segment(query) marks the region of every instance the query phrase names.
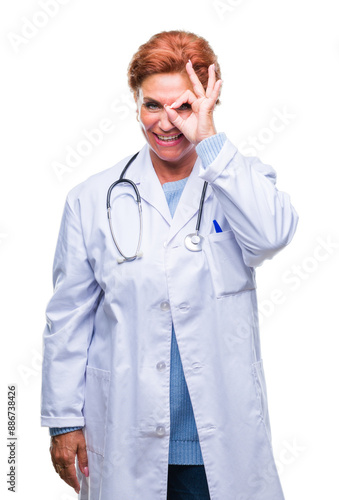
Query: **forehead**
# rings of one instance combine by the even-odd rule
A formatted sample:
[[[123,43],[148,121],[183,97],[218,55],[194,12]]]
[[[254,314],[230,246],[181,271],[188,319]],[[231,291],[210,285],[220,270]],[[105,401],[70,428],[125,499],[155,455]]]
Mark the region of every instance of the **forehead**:
[[[169,97],[177,98],[187,89],[193,90],[192,85],[187,74],[175,73],[161,73],[151,75],[145,78],[140,87],[140,97],[145,98],[153,98],[160,102],[164,101],[166,104]]]

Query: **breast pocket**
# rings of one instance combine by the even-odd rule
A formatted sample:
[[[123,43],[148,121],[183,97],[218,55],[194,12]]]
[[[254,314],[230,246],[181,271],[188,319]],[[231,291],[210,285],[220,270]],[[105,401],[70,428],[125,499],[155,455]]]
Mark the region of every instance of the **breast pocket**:
[[[106,435],[106,430],[108,407],[110,377],[110,373],[111,372],[88,366],[87,365],[86,376],[85,401],[84,410],[86,442],[87,448],[97,454],[104,456],[104,452]]]
[[[247,290],[255,289],[256,287],[254,270],[244,264],[241,250],[235,238],[233,230],[216,233],[212,233],[206,237],[205,253],[207,258],[213,285],[217,298],[221,298],[231,294],[235,294]]]

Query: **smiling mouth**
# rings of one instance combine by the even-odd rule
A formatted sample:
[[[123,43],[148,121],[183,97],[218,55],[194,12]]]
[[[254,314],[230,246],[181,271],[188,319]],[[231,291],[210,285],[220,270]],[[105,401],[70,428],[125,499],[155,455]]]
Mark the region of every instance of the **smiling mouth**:
[[[182,133],[178,133],[180,134],[169,136],[165,136],[157,134],[154,134],[157,136],[159,140],[166,142],[171,142],[179,139],[183,134]]]

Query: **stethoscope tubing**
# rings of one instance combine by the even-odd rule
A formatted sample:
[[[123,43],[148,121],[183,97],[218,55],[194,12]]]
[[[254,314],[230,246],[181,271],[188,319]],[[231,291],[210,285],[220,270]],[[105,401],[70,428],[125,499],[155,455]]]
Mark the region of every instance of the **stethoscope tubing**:
[[[124,168],[118,180],[111,184],[107,192],[107,198],[106,202],[107,210],[111,208],[110,201],[111,197],[111,193],[114,187],[118,184],[122,182],[128,182],[133,188],[136,194],[138,203],[141,202],[140,194],[138,189],[134,182],[128,179],[124,179],[124,176],[127,170],[130,165],[135,159],[138,156],[139,152],[137,152],[137,153],[133,155]]]
[[[208,182],[206,181],[204,181],[203,189],[202,190],[201,199],[200,199],[198,215],[196,227],[196,232],[198,235],[198,233],[200,229],[202,215],[205,197],[208,184]]]
[[[139,191],[136,185],[132,180],[124,178],[124,175],[130,165],[135,159],[139,153],[138,151],[128,162],[124,168],[118,180],[111,184],[107,192],[107,198],[106,202],[107,214],[109,222],[110,229],[112,237],[117,249],[121,255],[122,259],[118,259],[118,263],[121,263],[125,261],[132,261],[141,256],[140,252],[143,230],[142,210],[141,199]],[[134,256],[126,256],[122,251],[117,241],[114,233],[111,215],[111,202],[110,204],[112,190],[119,184],[126,183],[132,186],[136,196],[136,200],[135,200],[138,205],[139,219],[139,237],[137,247]]]
[[[135,159],[139,153],[138,152],[132,156],[124,168],[118,180],[111,184],[107,192],[106,206],[110,229],[113,240],[122,258],[117,259],[119,264],[125,261],[132,261],[143,255],[140,251],[143,231],[141,196],[136,185],[132,180],[124,178],[126,172],[130,165]],[[113,188],[122,183],[126,183],[132,186],[136,196],[136,201],[138,205],[139,217],[139,237],[136,251],[133,256],[126,256],[122,251],[118,244],[114,233],[111,216],[111,195]],[[195,232],[186,236],[185,243],[187,249],[191,251],[200,251],[203,237],[198,234],[200,229],[201,222],[204,203],[208,182],[205,180],[203,187],[199,205],[198,217]]]

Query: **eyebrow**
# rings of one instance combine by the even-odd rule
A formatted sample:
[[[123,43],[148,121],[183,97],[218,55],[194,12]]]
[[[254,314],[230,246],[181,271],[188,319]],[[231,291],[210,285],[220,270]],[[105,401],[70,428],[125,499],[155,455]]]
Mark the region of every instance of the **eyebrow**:
[[[151,102],[159,105],[162,106],[162,104],[158,101],[153,98],[149,97],[144,97],[143,100],[144,104],[146,102]]]

